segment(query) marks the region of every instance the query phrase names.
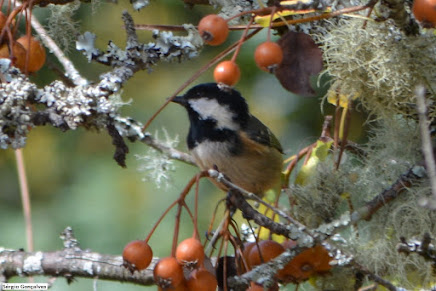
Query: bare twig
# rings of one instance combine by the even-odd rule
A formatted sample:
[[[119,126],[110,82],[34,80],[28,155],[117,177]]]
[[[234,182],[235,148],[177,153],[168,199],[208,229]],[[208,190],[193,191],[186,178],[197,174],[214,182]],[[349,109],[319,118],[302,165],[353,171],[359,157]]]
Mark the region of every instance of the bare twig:
[[[426,166],[427,174],[429,178],[433,196],[433,200],[436,200],[436,167],[432,144],[430,135],[429,126],[430,123],[427,117],[427,107],[425,97],[425,88],[422,86],[418,86],[415,91],[417,105],[417,109],[419,117],[419,124],[422,143],[422,150],[424,157]]]
[[[26,236],[26,240],[27,250],[31,252],[33,251],[33,233],[32,229],[31,208],[30,197],[27,178],[25,169],[24,160],[22,149],[16,149],[15,152],[18,176],[19,180],[22,203],[23,213],[25,222]]]
[[[398,288],[390,282],[387,280],[386,280],[371,272],[365,268],[355,263],[354,262],[354,267],[358,269],[361,273],[365,274],[370,279],[376,283],[384,287],[388,290],[393,291],[398,291]]]
[[[149,134],[145,134],[141,141],[142,142],[164,154],[169,158],[172,159],[181,161],[188,164],[195,165],[195,162],[192,156],[189,154],[178,150],[167,146],[165,144],[161,143],[154,138]]]
[[[33,27],[40,37],[45,46],[50,49],[50,50],[57,58],[64,68],[66,76],[76,85],[85,85],[89,82],[82,77],[69,58],[67,58],[63,52],[52,38],[48,34],[44,27],[39,22],[36,17],[31,17],[31,23]],[[16,5],[21,5],[17,0]]]

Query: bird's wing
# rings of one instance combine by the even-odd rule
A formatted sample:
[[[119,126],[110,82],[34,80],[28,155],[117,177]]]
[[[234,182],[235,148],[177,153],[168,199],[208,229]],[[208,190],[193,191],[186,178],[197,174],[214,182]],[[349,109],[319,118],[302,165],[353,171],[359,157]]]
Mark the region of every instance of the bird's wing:
[[[276,149],[281,153],[283,153],[283,150],[279,141],[276,137],[267,126],[266,126],[258,119],[255,116],[251,115],[246,128],[247,133],[250,138],[264,145],[271,146]]]

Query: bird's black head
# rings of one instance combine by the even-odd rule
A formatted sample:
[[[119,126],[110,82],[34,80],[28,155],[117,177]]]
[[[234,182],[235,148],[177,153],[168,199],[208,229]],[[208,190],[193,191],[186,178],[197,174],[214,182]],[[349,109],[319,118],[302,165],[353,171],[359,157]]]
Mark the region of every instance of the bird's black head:
[[[203,140],[223,141],[229,138],[239,130],[245,127],[250,117],[247,104],[245,100],[238,91],[228,88],[222,89],[215,83],[207,83],[195,86],[189,90],[182,96],[178,96],[172,101],[184,106],[188,113],[191,125],[188,137],[188,146],[191,148]]]

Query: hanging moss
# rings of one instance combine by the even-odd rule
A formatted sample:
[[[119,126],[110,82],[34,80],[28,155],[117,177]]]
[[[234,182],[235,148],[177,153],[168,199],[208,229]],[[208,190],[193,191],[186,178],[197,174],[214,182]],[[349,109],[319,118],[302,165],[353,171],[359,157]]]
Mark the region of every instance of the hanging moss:
[[[359,158],[348,153],[338,171],[335,168],[333,154],[318,166],[306,185],[295,187],[292,192],[292,197],[296,202],[292,214],[312,228],[335,219],[346,211],[352,211],[358,209],[385,190],[390,188],[403,173],[422,160],[418,124],[414,121],[397,116],[390,119],[383,119],[373,124],[368,143],[362,147],[366,156]],[[388,203],[375,213],[369,221],[363,220],[340,234],[345,239],[340,248],[353,255],[356,262],[368,270],[404,288],[421,287],[428,287],[434,280],[431,263],[416,255],[407,256],[398,252],[396,247],[401,237],[420,239],[427,231],[432,237],[436,237],[436,212],[422,207],[418,205],[419,198],[430,193],[428,182],[413,185],[400,194],[398,198]],[[355,279],[342,280],[343,269],[318,278],[317,284],[339,290],[349,290]]]
[[[361,103],[365,109],[379,117],[391,117],[396,114],[411,115],[416,114],[414,90],[417,85],[425,85],[432,93],[435,88],[434,82],[436,78],[436,39],[434,35],[405,36],[389,21],[381,22],[367,21],[355,18],[344,19],[333,25],[330,31],[319,37],[327,64],[325,73],[332,77],[331,91],[351,96],[358,95]],[[430,110],[432,119],[436,116],[434,105]],[[433,94],[427,97],[434,99]]]

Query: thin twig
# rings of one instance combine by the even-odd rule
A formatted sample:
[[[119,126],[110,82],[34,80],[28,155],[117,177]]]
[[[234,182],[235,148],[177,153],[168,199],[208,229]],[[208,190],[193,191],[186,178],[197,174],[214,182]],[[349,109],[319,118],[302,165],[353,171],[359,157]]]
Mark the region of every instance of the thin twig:
[[[436,168],[434,156],[433,149],[431,141],[430,132],[428,127],[430,123],[427,117],[427,109],[425,97],[425,88],[422,86],[418,86],[415,91],[418,115],[419,115],[419,124],[422,142],[422,150],[424,157],[426,166],[427,174],[429,178],[433,196],[436,201]]]
[[[89,84],[87,80],[83,78],[70,60],[59,47],[56,43],[48,34],[44,27],[39,22],[36,17],[31,17],[31,23],[33,28],[37,32],[45,46],[50,49],[50,50],[57,58],[64,68],[67,77],[72,80],[75,85],[84,85]],[[21,5],[17,0],[16,5]]]
[[[425,176],[423,166],[418,164],[410,168],[395,181],[390,187],[386,189],[364,205],[355,211],[351,214],[351,218],[353,223],[363,219],[366,220],[370,220],[373,214],[377,212],[381,208],[387,204],[391,201],[397,198],[403,191],[405,189],[412,186],[414,182],[421,180]]]
[[[24,159],[22,149],[16,149],[15,152],[16,161],[21,195],[23,211],[25,221],[26,235],[26,243],[28,251],[33,252],[34,247],[33,242],[33,235],[31,215],[31,208],[30,197],[27,178],[25,170]]]
[[[372,0],[366,5],[349,7],[336,11],[308,17],[304,18],[296,19],[292,19],[279,22],[271,22],[271,27],[274,28],[282,26],[287,25],[287,26],[295,24],[304,23],[326,19],[339,16],[345,14],[356,12],[370,8],[372,8],[378,0]],[[161,30],[182,31],[186,29],[181,25],[165,25],[143,24],[139,24],[134,27],[139,30],[152,30],[156,29]],[[245,25],[231,25],[228,30],[245,30],[247,26]],[[259,24],[250,25],[250,29],[261,29],[265,27]],[[229,21],[235,17],[240,15],[239,13],[226,21]],[[241,14],[245,14],[248,12],[243,12]]]
[[[353,261],[353,263],[354,267],[358,269],[361,272],[366,275],[372,280],[380,285],[384,287],[388,290],[393,291],[397,291],[398,289],[390,282],[386,280],[371,272],[367,269]]]
[[[180,151],[174,148],[168,146],[163,143],[162,143],[157,140],[152,136],[149,134],[145,134],[140,140],[140,141],[149,146],[166,155],[168,158],[184,162],[191,165],[195,165],[195,162],[193,158],[190,154]]]

